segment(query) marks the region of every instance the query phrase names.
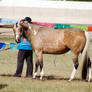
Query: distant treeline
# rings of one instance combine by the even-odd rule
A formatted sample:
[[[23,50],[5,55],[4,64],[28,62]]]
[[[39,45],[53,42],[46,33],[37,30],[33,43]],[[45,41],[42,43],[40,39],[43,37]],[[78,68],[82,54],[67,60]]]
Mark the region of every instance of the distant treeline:
[[[92,1],[92,0],[65,0],[68,1]]]

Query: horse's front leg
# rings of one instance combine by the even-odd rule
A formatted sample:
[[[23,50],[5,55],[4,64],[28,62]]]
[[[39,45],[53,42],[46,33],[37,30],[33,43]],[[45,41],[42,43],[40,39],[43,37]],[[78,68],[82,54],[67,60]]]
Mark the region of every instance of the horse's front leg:
[[[44,74],[43,69],[43,58],[42,51],[35,51],[36,57],[35,72],[33,75],[33,78],[35,78],[37,74],[39,64],[40,66],[40,80],[42,80]]]
[[[41,53],[40,60],[40,80],[44,79],[43,78],[44,73],[43,68],[43,55]]]
[[[36,55],[36,60],[35,67],[35,71],[33,75],[33,78],[36,78],[38,69],[39,64],[40,65],[38,57]]]

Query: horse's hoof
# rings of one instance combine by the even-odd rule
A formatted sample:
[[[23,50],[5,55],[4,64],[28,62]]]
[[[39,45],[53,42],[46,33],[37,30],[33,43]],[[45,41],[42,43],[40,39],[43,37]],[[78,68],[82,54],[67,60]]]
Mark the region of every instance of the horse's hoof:
[[[71,79],[69,79],[68,82],[71,82]]]
[[[41,81],[44,79],[40,78]]]
[[[32,79],[36,79],[35,75],[34,77],[33,75]]]
[[[90,82],[90,80],[87,81]]]
[[[40,78],[41,82],[43,79],[41,76]]]

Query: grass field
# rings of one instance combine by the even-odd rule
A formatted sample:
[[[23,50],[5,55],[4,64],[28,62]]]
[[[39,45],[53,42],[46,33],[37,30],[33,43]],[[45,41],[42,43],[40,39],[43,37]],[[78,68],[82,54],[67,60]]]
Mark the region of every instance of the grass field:
[[[39,74],[41,73],[38,73],[38,77],[35,80],[30,78],[25,78],[26,66],[26,62],[24,65],[23,73],[21,78],[16,78],[12,76],[15,73],[17,64],[17,50],[13,51],[10,50],[6,51],[0,51],[0,92],[92,92],[92,79],[90,83],[86,82],[87,81],[82,81],[80,76],[81,62],[77,72],[75,78],[72,82],[68,82],[68,80],[72,71],[73,67],[73,63],[70,54],[64,55],[56,55],[58,56],[52,55],[44,55],[44,72],[45,70],[44,80],[42,81],[39,80]],[[14,38],[6,37],[0,37],[0,42],[14,42]],[[92,61],[92,40],[90,46],[89,54]],[[34,56],[34,65],[35,63],[35,54]],[[81,57],[81,55],[79,58],[80,61]]]

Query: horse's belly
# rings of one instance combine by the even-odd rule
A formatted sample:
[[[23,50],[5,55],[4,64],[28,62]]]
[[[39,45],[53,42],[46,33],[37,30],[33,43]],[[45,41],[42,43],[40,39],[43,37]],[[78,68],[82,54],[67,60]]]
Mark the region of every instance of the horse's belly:
[[[67,52],[68,51],[70,50],[66,48],[59,49],[61,48],[44,48],[43,51],[44,54],[63,54]]]

